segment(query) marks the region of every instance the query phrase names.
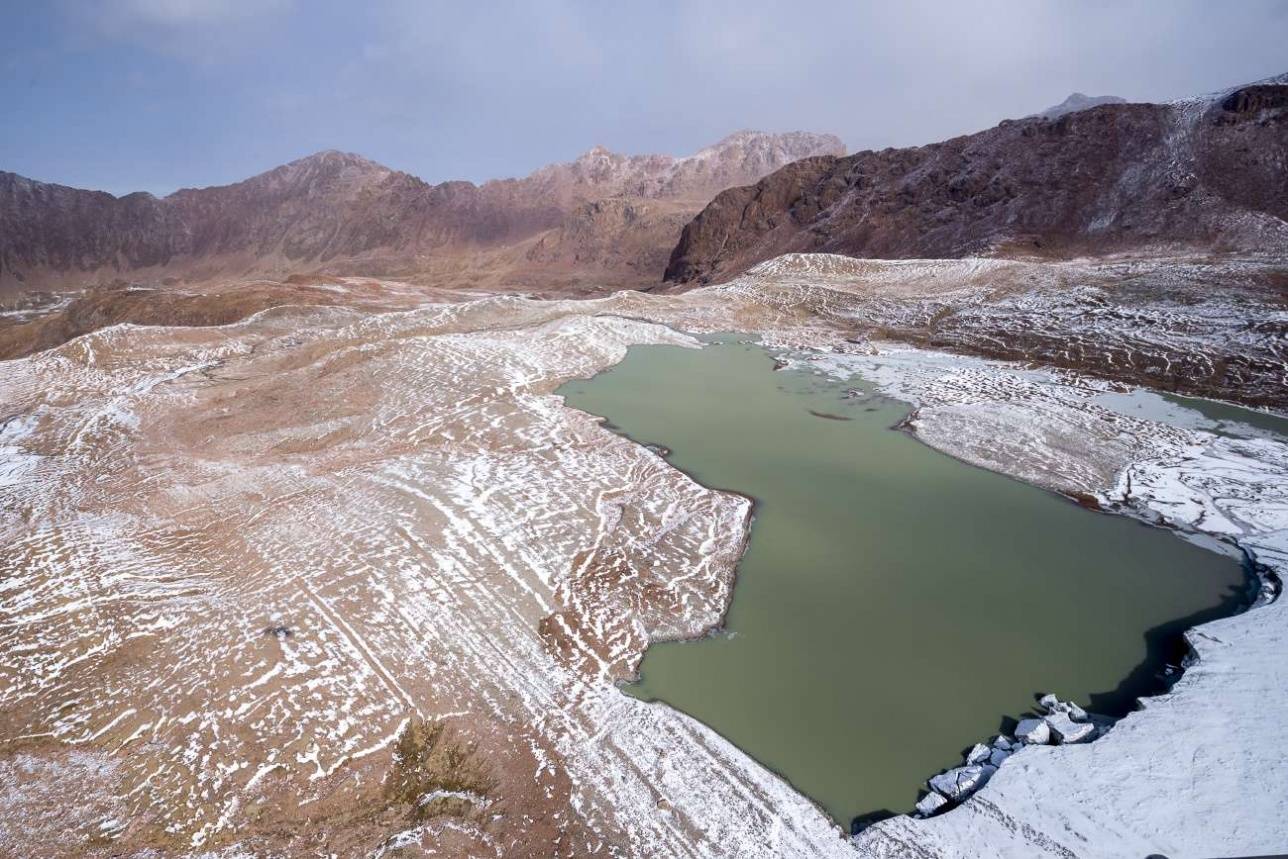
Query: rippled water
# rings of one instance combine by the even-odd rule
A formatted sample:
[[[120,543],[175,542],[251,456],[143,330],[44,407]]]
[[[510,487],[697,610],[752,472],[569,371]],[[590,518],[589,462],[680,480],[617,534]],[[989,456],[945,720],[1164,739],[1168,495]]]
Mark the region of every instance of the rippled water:
[[[1234,610],[1246,581],[1236,562],[1129,519],[1088,512],[1062,498],[943,456],[893,428],[907,407],[872,394],[859,378],[843,384],[801,371],[773,371],[774,359],[760,347],[725,338],[702,350],[655,346],[633,348],[623,363],[589,381],[572,382],[560,389],[570,405],[607,418],[613,427],[639,441],[665,446],[671,463],[707,485],[751,495],[756,502],[751,541],[741,564],[725,633],[698,641],[654,645],[643,660],[641,682],[626,690],[644,699],[661,699],[708,724],[820,803],[839,822],[884,809],[908,811],[930,774],[960,762],[961,749],[998,731],[1002,718],[1029,710],[1036,692],[1051,691],[1096,710],[1123,710],[1134,695],[1158,689],[1155,673],[1181,628]]]

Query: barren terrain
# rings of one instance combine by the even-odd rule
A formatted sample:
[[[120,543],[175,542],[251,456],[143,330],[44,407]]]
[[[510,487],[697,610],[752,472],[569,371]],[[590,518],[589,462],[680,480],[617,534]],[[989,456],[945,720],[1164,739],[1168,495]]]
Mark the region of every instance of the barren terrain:
[[[245,318],[227,325],[217,312],[173,319],[206,327],[156,327],[128,315],[53,348],[0,364],[0,653],[0,851],[23,855],[617,855],[621,856],[1010,855],[1096,856],[1203,845],[1267,852],[1284,833],[1283,726],[1248,713],[1283,683],[1280,604],[1259,608],[1195,633],[1200,659],[1175,690],[1089,746],[1025,749],[966,805],[925,822],[895,817],[850,840],[811,803],[702,725],[664,706],[644,704],[619,692],[650,640],[700,635],[721,623],[750,512],[746,499],[700,487],[654,454],[564,407],[553,389],[619,361],[629,343],[698,344],[683,331],[754,331],[825,372],[862,372],[916,407],[912,431],[943,451],[1073,496],[1235,543],[1271,569],[1283,568],[1288,456],[1279,440],[1237,440],[1116,413],[1099,398],[1142,382],[1201,392],[1240,355],[1238,392],[1246,401],[1284,408],[1283,324],[1282,277],[1265,261],[1158,260],[1147,265],[959,260],[879,263],[806,255],[777,260],[728,285],[673,295],[625,293],[584,301],[450,295],[392,281],[339,278],[289,284],[290,302],[261,302],[264,284],[226,284],[211,305],[244,304]],[[1221,807],[1247,823],[1232,842],[1191,811]],[[928,346],[1078,368],[1052,371],[928,350]],[[1028,332],[999,353],[998,327]],[[1215,296],[1198,287],[1214,278],[1236,286]],[[1142,782],[1133,773],[1147,758],[1156,774]],[[1149,784],[1186,784],[1163,797]]]

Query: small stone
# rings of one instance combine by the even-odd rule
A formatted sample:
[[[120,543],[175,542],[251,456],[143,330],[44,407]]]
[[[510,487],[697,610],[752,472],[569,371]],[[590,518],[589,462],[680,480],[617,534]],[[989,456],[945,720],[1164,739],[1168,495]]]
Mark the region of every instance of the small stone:
[[[916,804],[916,812],[921,817],[929,817],[946,805],[949,801],[938,793],[932,791],[928,793],[920,800]]]
[[[1088,721],[1088,714],[1085,710],[1075,703],[1069,702],[1067,713],[1075,722],[1083,722]]]
[[[996,749],[1000,749],[1004,751],[1010,751],[1014,749],[1016,744],[1011,739],[1004,735],[1000,735],[993,741],[992,746]]]
[[[971,765],[951,769],[930,779],[929,784],[932,790],[953,801],[960,801],[984,785],[997,769],[990,765]]]
[[[1084,722],[1074,722],[1066,713],[1055,713],[1045,717],[1044,721],[1050,728],[1056,742],[1063,744],[1071,744],[1085,741],[1091,739],[1096,730],[1094,725]]]
[[[1020,720],[1015,732],[1017,740],[1025,744],[1034,745],[1049,744],[1051,732],[1048,723],[1041,719],[1030,718]]]
[[[988,760],[990,753],[990,748],[985,745],[977,743],[968,751],[965,757],[966,764],[981,764]]]
[[[1052,693],[1045,693],[1038,699],[1038,703],[1041,708],[1048,712],[1053,712],[1056,707],[1060,703],[1058,697]]]
[[[989,764],[995,767],[999,767],[1004,760],[1012,754],[1012,751],[994,748],[991,753],[989,759]]]

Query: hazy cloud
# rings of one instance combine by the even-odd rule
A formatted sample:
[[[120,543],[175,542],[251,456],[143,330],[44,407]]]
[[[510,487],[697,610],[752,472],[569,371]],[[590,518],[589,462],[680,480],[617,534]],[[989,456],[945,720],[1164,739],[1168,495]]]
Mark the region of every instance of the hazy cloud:
[[[277,11],[288,5],[287,0],[109,0],[99,3],[101,14],[117,18],[124,21],[165,26],[185,26],[217,23],[260,16]]]
[[[211,67],[239,61],[246,51],[265,48],[264,38],[280,38],[282,34],[272,32],[272,27],[287,22],[295,4],[291,0],[119,0],[61,0],[58,6],[68,46],[78,50],[91,50],[105,45],[120,50],[138,50],[161,55],[178,62]]]

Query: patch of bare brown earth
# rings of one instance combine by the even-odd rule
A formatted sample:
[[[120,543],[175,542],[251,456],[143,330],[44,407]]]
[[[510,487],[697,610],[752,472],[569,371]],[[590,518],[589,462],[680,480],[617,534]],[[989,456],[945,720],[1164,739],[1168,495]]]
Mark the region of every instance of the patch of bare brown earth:
[[[150,326],[218,326],[236,322],[270,308],[292,305],[313,306],[343,305],[373,310],[410,306],[428,300],[451,301],[455,296],[451,291],[357,278],[293,275],[280,282],[259,280],[246,282],[212,283],[199,290],[171,285],[155,288],[130,286],[123,283],[93,287],[44,312],[37,310],[13,319],[0,318],[0,360],[16,358],[52,348],[102,328],[125,323]]]

